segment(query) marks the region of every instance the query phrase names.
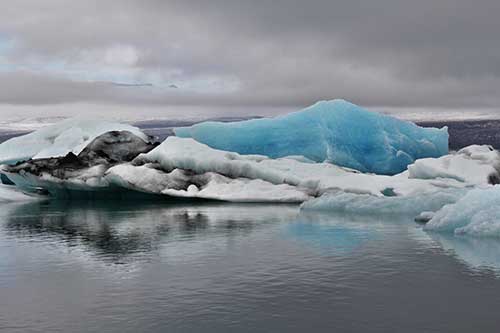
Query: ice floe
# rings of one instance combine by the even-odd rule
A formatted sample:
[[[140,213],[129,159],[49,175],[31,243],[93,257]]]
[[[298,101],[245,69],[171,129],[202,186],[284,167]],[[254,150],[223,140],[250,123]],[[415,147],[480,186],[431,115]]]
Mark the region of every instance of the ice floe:
[[[425,225],[424,229],[430,231],[437,231],[478,236],[489,236],[500,237],[500,211],[499,207],[500,199],[500,184],[486,189],[476,189],[472,190],[455,203],[447,205],[435,213],[428,223]]]

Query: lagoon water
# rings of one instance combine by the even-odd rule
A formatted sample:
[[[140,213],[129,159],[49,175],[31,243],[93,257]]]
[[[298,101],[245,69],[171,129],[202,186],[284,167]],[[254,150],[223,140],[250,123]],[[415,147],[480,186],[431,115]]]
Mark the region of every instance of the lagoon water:
[[[101,202],[95,201],[47,202],[2,205],[0,212],[0,331],[5,332],[380,332],[498,332],[500,300],[500,241],[428,234],[408,217],[364,216],[300,213],[297,206],[199,203],[161,201],[139,204],[131,201]]]
[[[52,201],[0,205],[0,332],[306,332],[498,332],[500,301],[500,240],[426,233],[410,216],[363,216],[303,213],[294,205],[253,205],[189,202],[110,200],[78,201]],[[475,135],[484,134],[483,125],[473,128],[464,135],[452,132],[451,145],[462,137],[496,145],[493,136],[484,136],[480,141]],[[142,126],[151,134],[164,137],[170,134],[167,123]],[[0,133],[0,141],[16,133]]]

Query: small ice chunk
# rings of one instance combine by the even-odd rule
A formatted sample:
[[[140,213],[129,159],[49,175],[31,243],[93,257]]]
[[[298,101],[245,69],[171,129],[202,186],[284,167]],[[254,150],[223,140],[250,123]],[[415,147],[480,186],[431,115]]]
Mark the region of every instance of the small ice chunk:
[[[188,193],[193,194],[198,193],[199,191],[198,187],[196,185],[192,184],[188,186],[187,191]]]
[[[448,232],[452,233],[479,236],[489,236],[500,237],[500,211],[498,207],[500,202],[500,186],[496,185],[485,189],[475,189],[470,191],[462,198],[454,204],[447,205],[438,211],[426,225],[424,229],[430,231]]]
[[[415,217],[415,222],[422,223],[426,223],[431,220],[435,213],[430,211],[423,211],[425,212],[421,212],[418,216]]]

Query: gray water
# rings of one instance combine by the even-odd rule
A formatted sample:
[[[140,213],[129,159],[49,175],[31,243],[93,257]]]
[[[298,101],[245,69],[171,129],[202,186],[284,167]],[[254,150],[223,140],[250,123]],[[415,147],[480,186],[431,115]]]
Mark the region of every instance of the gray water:
[[[123,201],[114,203],[82,202],[53,202],[1,205],[0,210],[0,331],[13,332],[469,332],[498,332],[500,301],[500,241],[494,240],[428,234],[409,218],[345,216],[326,214],[300,214],[297,206],[157,202],[146,205]]]

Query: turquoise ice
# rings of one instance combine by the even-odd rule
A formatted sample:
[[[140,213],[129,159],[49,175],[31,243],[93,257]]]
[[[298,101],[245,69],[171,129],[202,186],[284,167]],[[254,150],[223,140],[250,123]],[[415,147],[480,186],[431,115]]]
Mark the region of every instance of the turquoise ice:
[[[366,172],[381,174],[395,174],[405,170],[409,164],[420,158],[439,157],[448,153],[448,135],[447,128],[422,128],[413,123],[397,119],[393,117],[369,111],[346,101],[345,100],[321,101],[300,111],[270,119],[257,119],[232,123],[206,122],[187,127],[175,128],[175,134],[180,137],[190,137],[217,149],[236,152],[243,154],[258,154],[276,158],[294,155],[300,155],[317,162],[325,161]]]

